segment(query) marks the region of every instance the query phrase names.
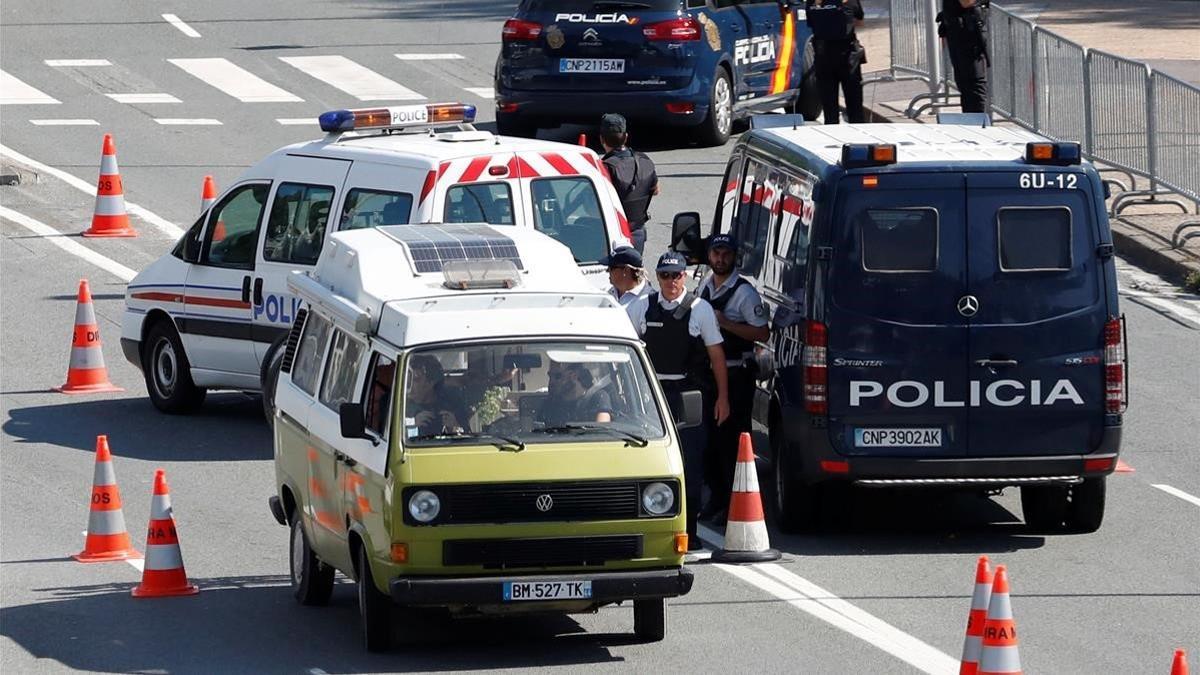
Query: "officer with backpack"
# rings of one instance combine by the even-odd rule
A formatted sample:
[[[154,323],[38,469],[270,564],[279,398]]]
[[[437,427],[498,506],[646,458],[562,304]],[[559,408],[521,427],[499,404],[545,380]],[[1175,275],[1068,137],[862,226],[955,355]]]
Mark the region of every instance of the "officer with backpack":
[[[857,39],[854,27],[861,26],[865,15],[860,0],[806,0],[806,22],[812,31],[812,40],[814,51],[814,66],[821,99],[825,124],[837,124],[840,120],[838,104],[838,86],[842,89],[846,105],[847,117],[850,123],[864,123],[862,75],[861,65],[866,63],[865,51]]]
[[[646,154],[627,148],[628,134],[626,118],[619,114],[606,114],[601,118],[600,131],[600,140],[605,151],[602,160],[617,192],[630,227],[632,241],[639,254],[644,253],[646,235],[644,227],[649,217],[648,208],[652,197],[661,193],[654,163]]]
[[[656,269],[660,290],[633,302],[626,309],[636,330],[643,340],[661,386],[673,409],[679,409],[682,391],[699,390],[703,395],[704,425],[680,431],[684,460],[689,550],[701,549],[696,527],[701,498],[705,449],[711,427],[725,423],[730,414],[725,353],[721,346],[723,339],[713,309],[706,301],[687,291],[685,278],[686,260],[682,254],[669,250],[660,257]]]

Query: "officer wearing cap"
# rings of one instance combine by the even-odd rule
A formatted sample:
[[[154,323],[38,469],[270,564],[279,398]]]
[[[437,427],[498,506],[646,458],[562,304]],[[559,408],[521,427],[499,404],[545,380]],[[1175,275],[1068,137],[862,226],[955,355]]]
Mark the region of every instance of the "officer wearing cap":
[[[685,279],[686,261],[683,255],[669,250],[660,257],[656,269],[661,290],[634,301],[626,309],[635,328],[643,340],[662,389],[674,408],[683,391],[698,390],[703,393],[705,425],[680,431],[684,454],[689,550],[700,549],[696,525],[700,504],[704,457],[710,425],[724,423],[729,416],[729,404],[725,358],[721,345],[723,339],[713,310],[706,301],[687,291]]]
[[[607,266],[610,284],[608,291],[623,307],[628,305],[639,298],[648,296],[653,290],[646,281],[644,275],[642,255],[634,248],[626,246],[620,246],[609,255],[599,260],[600,264]]]
[[[751,431],[755,375],[750,365],[754,355],[754,342],[767,342],[769,335],[765,306],[753,283],[739,275],[735,267],[737,244],[731,234],[715,234],[708,240],[707,259],[711,273],[700,286],[700,297],[711,305],[722,336],[723,358],[726,366],[730,405],[730,417],[725,423],[714,426],[707,446],[705,466],[706,481],[711,491],[710,501],[700,516],[721,524],[725,519],[735,471],[740,433]]]
[[[648,208],[652,197],[661,193],[654,163],[648,156],[627,147],[628,135],[626,119],[621,115],[610,113],[602,116],[600,127],[600,141],[605,150],[602,160],[619,197],[630,228],[633,245],[640,254],[644,252],[646,235],[644,227],[649,217]]]

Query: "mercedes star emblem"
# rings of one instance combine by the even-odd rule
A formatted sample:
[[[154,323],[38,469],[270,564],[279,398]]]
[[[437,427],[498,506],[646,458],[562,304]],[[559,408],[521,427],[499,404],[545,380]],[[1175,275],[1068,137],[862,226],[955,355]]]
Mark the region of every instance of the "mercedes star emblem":
[[[548,512],[553,506],[553,500],[550,494],[543,494],[536,497],[535,504],[536,508],[541,512]]]
[[[968,295],[961,297],[957,304],[957,309],[960,314],[965,317],[972,317],[978,312],[979,306],[979,301],[974,295]]]

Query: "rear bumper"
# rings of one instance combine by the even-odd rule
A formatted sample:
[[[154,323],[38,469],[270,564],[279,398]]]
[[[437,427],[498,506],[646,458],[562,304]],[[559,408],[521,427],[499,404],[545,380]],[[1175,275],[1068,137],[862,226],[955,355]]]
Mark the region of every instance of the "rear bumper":
[[[692,589],[693,573],[684,567],[668,569],[537,575],[516,575],[505,577],[459,578],[397,578],[390,581],[389,586],[392,599],[396,604],[414,606],[436,606],[457,605],[482,606],[506,604],[503,597],[504,581],[537,582],[541,581],[558,582],[591,581],[592,591],[591,602],[599,605],[634,599],[678,597],[686,594]],[[526,606],[536,605],[536,602],[519,602],[507,604]]]
[[[556,126],[567,122],[596,124],[603,113],[620,113],[628,119],[645,123],[685,126],[698,125],[706,119],[709,107],[708,90],[700,85],[698,78],[694,78],[687,88],[671,90],[582,92],[578,91],[564,92],[557,90],[515,90],[496,88],[496,103],[517,103],[517,112],[506,114],[544,126]],[[673,113],[666,110],[667,103],[693,103],[692,113]]]

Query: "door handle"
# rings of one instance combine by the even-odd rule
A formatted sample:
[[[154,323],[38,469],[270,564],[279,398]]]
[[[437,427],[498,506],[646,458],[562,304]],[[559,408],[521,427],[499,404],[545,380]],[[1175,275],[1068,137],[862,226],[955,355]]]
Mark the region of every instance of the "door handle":
[[[241,298],[243,302],[248,304],[250,302],[251,276],[244,276],[242,284],[242,289]]]
[[[977,366],[986,367],[1014,367],[1018,365],[1018,361],[1014,359],[980,359],[975,362]]]
[[[357,466],[357,461],[351,458],[345,454],[339,451],[335,451],[334,455],[336,460],[341,461],[349,467]]]
[[[254,305],[259,306],[263,305],[264,301],[263,294],[263,286],[264,282],[263,278],[256,278],[254,281],[254,287],[253,291],[254,295]]]

